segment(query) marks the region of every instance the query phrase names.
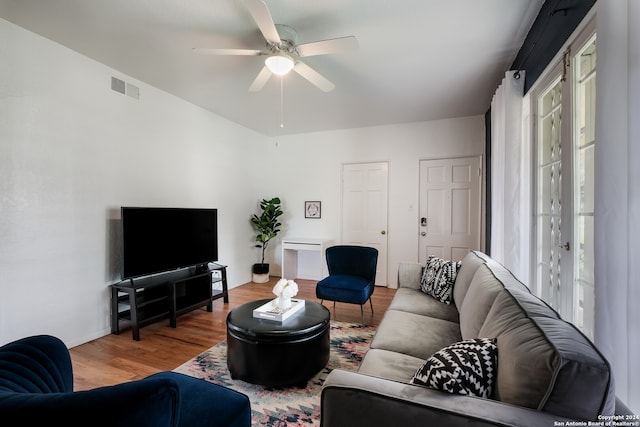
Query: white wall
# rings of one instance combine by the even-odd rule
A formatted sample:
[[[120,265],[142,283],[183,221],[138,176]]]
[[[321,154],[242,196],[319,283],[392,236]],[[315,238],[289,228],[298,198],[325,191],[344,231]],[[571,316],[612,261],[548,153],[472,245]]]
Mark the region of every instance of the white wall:
[[[281,197],[285,208],[283,236],[288,234],[300,237],[327,237],[339,243],[341,236],[341,217],[342,165],[347,163],[387,161],[389,165],[388,260],[388,283],[394,287],[397,282],[397,268],[400,261],[418,261],[418,254],[419,160],[480,155],[484,153],[484,116],[474,116],[461,118],[415,123],[314,133],[273,138],[270,145],[273,175],[271,185],[273,194]],[[322,219],[304,219],[304,200],[320,200],[322,204]],[[280,267],[280,244],[275,244],[272,253],[275,258],[276,269]]]
[[[262,197],[281,196],[286,211],[282,235],[327,236],[340,240],[341,174],[343,163],[389,161],[389,282],[394,285],[399,261],[418,259],[418,160],[483,154],[485,125],[481,116],[430,122],[306,134],[271,139],[255,133],[0,19],[0,287],[0,344],[32,334],[46,333],[58,336],[71,347],[110,333],[109,284],[119,281],[118,237],[120,205],[156,206],[215,207],[219,209],[220,261],[228,265],[231,287],[250,281],[250,266],[259,259],[260,251],[253,247],[254,232],[248,219]],[[139,86],[140,100],[118,94],[109,88],[112,75]],[[322,200],[321,220],[304,220],[304,200]],[[268,253],[275,275],[281,270],[279,238]]]
[[[249,218],[265,185],[253,167],[268,147],[266,138],[129,77],[5,21],[0,20],[0,263],[0,344],[31,334],[48,333],[58,336],[72,346],[109,333],[109,284],[119,281],[118,236],[119,207],[123,205],[154,206],[209,207],[219,208],[220,261],[229,264],[230,285],[236,285],[250,281],[250,266],[256,258]],[[112,74],[140,87],[140,101],[109,89]]]
[[[595,284],[595,343],[608,359],[614,369],[616,394],[636,414],[640,414],[640,365],[638,357],[640,350],[640,334],[638,328],[640,313],[637,306],[640,299],[640,265],[637,260],[640,249],[640,122],[640,9],[640,2],[633,0],[599,1],[597,15],[597,77],[595,169]]]

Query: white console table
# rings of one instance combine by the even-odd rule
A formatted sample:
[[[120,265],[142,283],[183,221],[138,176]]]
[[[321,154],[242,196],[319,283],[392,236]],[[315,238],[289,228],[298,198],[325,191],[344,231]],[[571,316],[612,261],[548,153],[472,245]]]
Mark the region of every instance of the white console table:
[[[298,279],[320,280],[328,276],[325,255],[326,248],[333,245],[333,241],[325,238],[282,238],[282,277],[289,279]],[[307,262],[299,266],[301,263],[303,257]]]

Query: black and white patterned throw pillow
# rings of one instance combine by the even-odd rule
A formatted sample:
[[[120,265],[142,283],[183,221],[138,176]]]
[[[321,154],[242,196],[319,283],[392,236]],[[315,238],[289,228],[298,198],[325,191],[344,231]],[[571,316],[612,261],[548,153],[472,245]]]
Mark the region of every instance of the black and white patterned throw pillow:
[[[433,256],[429,256],[421,279],[421,290],[425,293],[444,303],[450,304],[452,300],[453,288],[458,271],[461,265],[461,261],[452,261]]]
[[[410,384],[422,385],[434,389],[454,394],[470,395],[487,398],[491,398],[497,373],[497,352],[496,339],[482,338],[460,341],[440,350],[430,357],[411,379]]]

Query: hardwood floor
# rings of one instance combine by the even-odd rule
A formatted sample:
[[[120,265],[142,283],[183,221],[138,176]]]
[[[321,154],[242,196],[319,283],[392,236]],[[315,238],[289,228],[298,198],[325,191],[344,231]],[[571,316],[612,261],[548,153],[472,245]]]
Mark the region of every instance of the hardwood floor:
[[[269,282],[261,284],[249,283],[230,290],[229,303],[225,305],[221,298],[213,302],[213,312],[208,312],[203,308],[181,316],[177,320],[177,328],[171,328],[167,319],[145,327],[140,330],[141,341],[133,341],[130,328],[117,335],[111,334],[70,349],[74,373],[74,385],[76,391],[85,390],[140,379],[157,372],[172,370],[197,355],[226,338],[226,316],[231,309],[252,300],[275,297],[271,291],[278,277],[273,277]],[[372,298],[374,310],[372,315],[369,303],[364,308],[364,316],[366,324],[375,325],[379,324],[395,293],[395,289],[377,287]],[[324,302],[332,314],[332,319],[351,322],[361,322],[360,307],[356,305],[337,303],[334,311],[333,302]],[[315,296],[315,281],[303,280],[296,280],[299,286],[298,297],[319,302]]]

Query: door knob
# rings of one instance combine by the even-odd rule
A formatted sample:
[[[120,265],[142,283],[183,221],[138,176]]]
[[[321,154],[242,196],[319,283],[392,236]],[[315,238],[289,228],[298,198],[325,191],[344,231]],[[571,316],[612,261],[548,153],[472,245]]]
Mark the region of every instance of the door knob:
[[[421,236],[426,236],[426,232],[422,231],[424,232],[421,232]]]
[[[386,233],[385,229],[384,231],[383,229],[381,232],[382,235],[385,235]]]

